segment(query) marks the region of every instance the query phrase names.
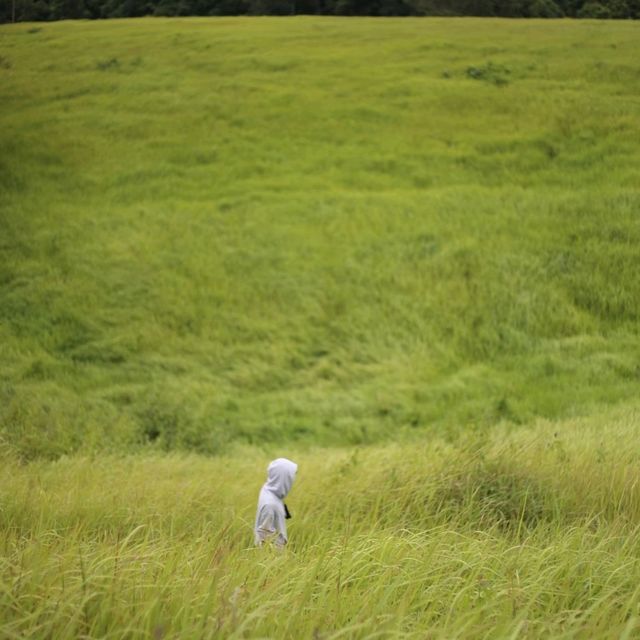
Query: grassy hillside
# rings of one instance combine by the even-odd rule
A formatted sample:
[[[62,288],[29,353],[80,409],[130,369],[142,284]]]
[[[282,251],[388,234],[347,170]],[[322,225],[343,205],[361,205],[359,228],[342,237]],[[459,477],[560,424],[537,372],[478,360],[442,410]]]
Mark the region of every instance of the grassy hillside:
[[[0,424],[3,439],[24,457],[55,456],[79,449],[130,450],[140,445],[221,453],[231,442],[311,442],[326,445],[370,442],[417,432],[452,432],[465,427],[582,415],[634,398],[639,383],[640,243],[639,24],[623,22],[456,20],[243,19],[239,18],[3,25],[0,29]]]
[[[7,638],[280,638],[427,638],[447,640],[454,638],[637,638],[640,631],[640,413],[619,411],[597,419],[537,424],[537,428],[466,433],[455,445],[436,437],[427,445],[302,452],[285,449],[301,466],[288,503],[292,510],[289,547],[282,555],[251,547],[255,499],[264,476],[265,458],[250,449],[238,455],[213,458],[174,455],[134,457],[71,458],[21,465],[4,456],[0,465],[0,633]]]

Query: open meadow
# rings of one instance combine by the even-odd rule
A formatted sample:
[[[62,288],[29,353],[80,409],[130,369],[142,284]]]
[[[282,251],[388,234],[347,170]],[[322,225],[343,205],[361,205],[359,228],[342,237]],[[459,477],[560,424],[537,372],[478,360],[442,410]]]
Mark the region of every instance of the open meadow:
[[[640,638],[640,23],[629,21],[296,18],[149,19],[0,25],[0,638],[549,638]],[[282,454],[300,463],[291,499],[291,544],[283,554],[251,548],[255,501],[269,460]]]
[[[3,638],[324,638],[638,638],[640,626],[640,412],[620,411],[597,419],[535,424],[535,429],[496,428],[482,434],[468,432],[453,444],[436,437],[418,446],[388,445],[295,454],[301,470],[288,502],[291,507],[290,544],[284,553],[251,547],[257,489],[263,481],[265,457],[253,449],[239,455],[208,458],[192,455],[76,457],[21,466],[8,457],[1,464],[0,628]]]

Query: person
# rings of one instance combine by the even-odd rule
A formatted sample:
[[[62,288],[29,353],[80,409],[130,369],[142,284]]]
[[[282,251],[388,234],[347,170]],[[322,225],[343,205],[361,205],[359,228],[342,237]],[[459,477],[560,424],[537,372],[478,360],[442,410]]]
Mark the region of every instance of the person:
[[[282,549],[288,542],[286,520],[291,517],[283,500],[289,492],[295,478],[298,466],[297,464],[285,458],[278,458],[269,464],[267,472],[267,481],[262,487],[259,495],[255,525],[254,531],[255,535],[255,544],[261,546],[267,541]]]

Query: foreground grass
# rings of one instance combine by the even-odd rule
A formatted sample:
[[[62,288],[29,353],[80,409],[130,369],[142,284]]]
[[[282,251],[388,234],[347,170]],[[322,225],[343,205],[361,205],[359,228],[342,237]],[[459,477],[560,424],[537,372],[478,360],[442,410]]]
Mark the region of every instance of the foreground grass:
[[[630,399],[637,393],[638,375],[640,149],[638,92],[639,24],[628,22],[293,19],[133,20],[0,26],[0,429],[25,458],[104,449],[131,450],[147,442],[158,448],[221,452],[234,442],[367,443],[406,433],[580,415]]]
[[[194,456],[71,458],[20,465],[6,451],[0,471],[0,628],[3,637],[214,638],[232,637],[313,638],[534,638],[630,638],[640,633],[640,418],[637,412],[620,413],[556,425],[541,423],[534,429],[493,429],[489,434],[470,433],[455,443],[435,439],[419,447],[391,446],[361,449],[287,453],[300,462],[300,475],[289,502],[293,512],[290,547],[282,554],[251,548],[251,531],[256,497],[267,459],[252,448],[212,460]]]

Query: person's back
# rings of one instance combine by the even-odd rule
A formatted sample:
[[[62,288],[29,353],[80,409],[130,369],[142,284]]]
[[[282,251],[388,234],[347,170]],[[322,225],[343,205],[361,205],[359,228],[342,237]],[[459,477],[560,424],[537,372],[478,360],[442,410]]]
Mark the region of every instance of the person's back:
[[[269,540],[279,547],[284,546],[288,540],[287,536],[286,519],[290,516],[283,500],[289,492],[294,481],[297,470],[297,464],[285,458],[278,458],[270,463],[268,470],[268,479],[261,489],[259,496],[254,533],[256,545],[260,546]]]

